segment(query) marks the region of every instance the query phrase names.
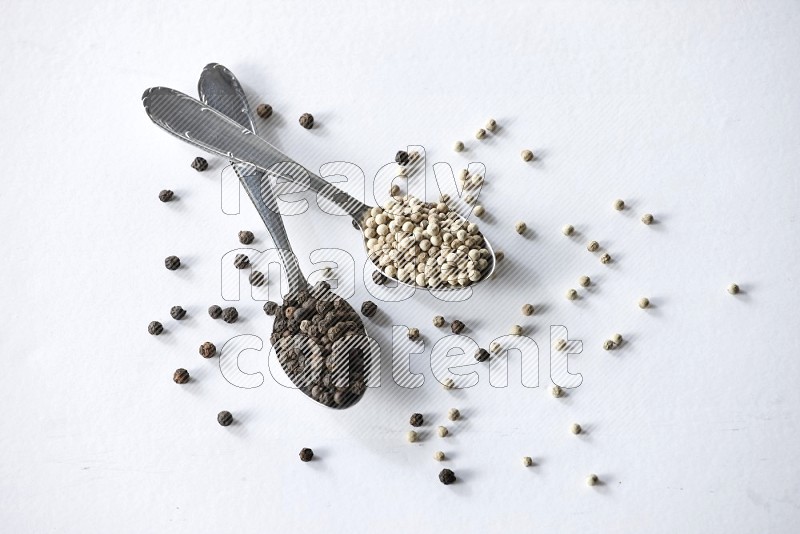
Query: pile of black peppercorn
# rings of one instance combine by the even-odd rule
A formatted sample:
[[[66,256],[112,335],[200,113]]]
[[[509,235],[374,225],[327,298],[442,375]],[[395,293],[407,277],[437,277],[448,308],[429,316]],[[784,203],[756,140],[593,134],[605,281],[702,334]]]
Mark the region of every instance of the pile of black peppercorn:
[[[313,399],[329,407],[345,408],[358,401],[366,389],[366,374],[368,370],[368,342],[361,319],[344,299],[333,294],[328,283],[323,281],[312,288],[288,293],[280,306],[272,302],[265,303],[264,309],[267,314],[275,316],[272,334],[270,340],[276,351],[280,364],[292,382],[304,393]],[[335,351],[333,345],[339,341]]]

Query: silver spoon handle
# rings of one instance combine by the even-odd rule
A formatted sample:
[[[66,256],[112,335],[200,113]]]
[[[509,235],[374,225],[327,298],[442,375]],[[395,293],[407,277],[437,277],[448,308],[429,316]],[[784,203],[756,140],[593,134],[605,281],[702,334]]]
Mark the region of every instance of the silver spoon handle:
[[[255,135],[252,131],[207,105],[191,97],[173,89],[162,87],[154,87],[146,90],[142,97],[143,104],[148,115],[154,123],[175,136],[206,151],[237,162],[251,164],[268,174],[278,174],[292,181],[292,177],[275,170],[276,165],[289,163],[299,165],[268,142]],[[355,219],[359,219],[368,206],[306,170],[310,177],[310,188],[348,213]]]
[[[293,251],[274,196],[269,178],[262,172],[249,165],[234,163],[234,169],[247,193],[265,224],[281,257],[291,291],[305,289],[308,285]],[[237,80],[224,66],[210,63],[203,71],[198,82],[198,93],[203,103],[214,108],[232,119],[243,127],[253,131],[255,130],[244,92]]]

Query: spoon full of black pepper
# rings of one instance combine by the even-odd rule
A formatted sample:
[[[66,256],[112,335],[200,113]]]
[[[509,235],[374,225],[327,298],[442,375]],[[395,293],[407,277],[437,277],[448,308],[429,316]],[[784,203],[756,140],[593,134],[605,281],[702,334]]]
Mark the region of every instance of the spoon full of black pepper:
[[[252,121],[240,122],[197,100],[175,90],[163,87],[154,87],[145,91],[142,98],[146,111],[155,124],[177,137],[206,151],[255,168],[268,176],[280,177],[292,182],[303,181],[321,197],[339,207],[352,217],[354,227],[360,230],[367,253],[377,268],[387,277],[407,286],[429,289],[445,300],[447,291],[470,285],[490,277],[495,268],[496,258],[491,246],[480,232],[477,224],[467,221],[445,203],[427,203],[410,196],[394,196],[382,206],[369,206],[349,195],[303,167],[253,132]],[[219,96],[226,102],[236,102],[247,109],[233,112],[249,114],[249,107],[230,93],[222,93],[220,88]]]
[[[251,165],[233,162],[233,168],[265,224],[282,259],[289,283],[289,288],[281,306],[269,301],[264,308],[267,313],[275,316],[271,340],[282,368],[293,383],[310,398],[325,406],[333,408],[348,408],[360,400],[363,395],[371,357],[370,341],[360,317],[344,299],[333,294],[328,283],[323,281],[311,287],[307,281],[292,250],[275,198],[269,178],[260,170]],[[198,83],[198,92],[202,101],[230,118],[247,130],[255,132],[254,122],[244,91],[235,76],[222,65],[210,64],[203,70]]]

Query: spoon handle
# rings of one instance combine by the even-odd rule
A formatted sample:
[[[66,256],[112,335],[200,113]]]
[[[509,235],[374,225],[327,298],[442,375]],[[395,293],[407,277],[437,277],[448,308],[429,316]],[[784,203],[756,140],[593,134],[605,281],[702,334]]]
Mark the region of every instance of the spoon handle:
[[[272,145],[256,135],[246,127],[213,108],[191,97],[173,89],[162,87],[154,87],[146,90],[142,97],[143,104],[148,115],[154,123],[175,136],[206,151],[240,163],[251,164],[268,174],[278,174],[292,182],[293,178],[275,170],[281,163],[299,165]],[[308,171],[311,189],[345,211],[352,217],[358,221],[368,206]]]
[[[265,224],[282,259],[291,291],[297,291],[308,286],[296,256],[293,252],[274,196],[269,178],[251,165],[242,165],[235,162],[234,169],[242,184]],[[238,81],[228,69],[219,64],[208,64],[203,71],[198,82],[198,94],[203,102],[234,120],[243,127],[255,131],[254,126],[244,92]]]

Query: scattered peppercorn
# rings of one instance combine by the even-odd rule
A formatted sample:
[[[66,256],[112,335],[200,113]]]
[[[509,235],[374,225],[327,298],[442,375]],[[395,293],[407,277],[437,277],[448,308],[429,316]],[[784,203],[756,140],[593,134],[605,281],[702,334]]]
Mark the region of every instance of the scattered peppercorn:
[[[581,276],[579,279],[579,284],[583,287],[587,287],[591,284],[591,280],[590,277],[586,276]]]
[[[443,469],[439,474],[439,479],[442,484],[446,485],[450,485],[456,481],[456,477],[453,471],[449,469]]]
[[[578,297],[577,291],[574,289],[569,289],[566,293],[566,298],[569,300],[576,300]]]
[[[410,418],[410,422],[411,426],[415,427],[419,427],[423,425],[424,423],[424,418],[422,414],[418,413],[413,413]]]
[[[216,353],[216,348],[214,344],[210,342],[205,342],[199,347],[199,352],[201,356],[207,359],[213,357]]]
[[[459,152],[463,151],[465,147],[463,142],[459,141],[456,141],[453,147],[454,151]]]
[[[262,272],[258,271],[252,271],[249,277],[249,281],[252,286],[258,287],[263,285],[266,281],[266,276]]]
[[[459,334],[464,330],[465,326],[463,322],[459,320],[456,320],[451,323],[451,331],[455,334]]]
[[[611,262],[611,257],[608,253],[604,253],[600,258],[600,262],[603,264],[607,264]]]
[[[169,190],[162,190],[159,194],[159,200],[162,202],[168,202],[173,199],[174,194],[173,191]]]
[[[417,441],[418,439],[418,434],[417,432],[412,430],[407,432],[406,437],[408,442],[413,443]]]
[[[175,270],[179,268],[181,263],[179,258],[176,256],[168,256],[165,260],[165,267],[169,270]]]
[[[563,351],[567,346],[567,341],[562,338],[556,341],[555,346],[556,350],[561,351]]]
[[[308,462],[312,460],[314,455],[313,450],[309,448],[302,448],[299,454],[299,456],[300,460],[304,462]]]
[[[570,225],[565,225],[562,229],[562,233],[566,236],[571,236],[574,232],[574,226]]]
[[[400,194],[400,188],[398,184],[392,184],[391,188],[390,189],[390,196],[395,197],[399,196]]]
[[[729,285],[727,289],[728,291],[731,295],[735,295],[739,293],[740,289],[738,285],[734,283]]]
[[[374,302],[370,301],[366,301],[362,303],[361,309],[361,313],[366,317],[372,317],[376,314],[378,307]]]
[[[560,398],[564,395],[564,391],[563,390],[560,386],[556,385],[555,385],[551,387],[551,395],[556,398]]]
[[[455,408],[451,408],[448,412],[448,417],[451,421],[455,421],[459,419],[460,417],[460,412],[459,410]]]
[[[433,325],[438,328],[444,326],[445,322],[445,320],[443,316],[436,315],[433,319]]]
[[[526,456],[522,458],[522,463],[524,467],[529,467],[533,465],[533,462],[531,457]]]
[[[170,314],[174,320],[180,320],[184,318],[186,314],[186,310],[185,310],[180,306],[173,306],[170,311]]]
[[[624,209],[625,205],[624,201],[621,199],[617,199],[614,203],[614,209],[618,211],[620,211]]]
[[[642,222],[646,225],[651,225],[654,220],[654,218],[652,214],[646,213],[648,214],[643,215],[641,219]]]
[[[148,326],[148,330],[149,334],[154,335],[160,335],[163,331],[163,326],[160,322],[156,321],[151,321]]]
[[[526,223],[522,222],[523,221],[518,221],[515,225],[515,231],[519,234],[523,234],[527,228]]]
[[[173,381],[178,384],[185,384],[190,380],[190,376],[187,370],[182,368],[179,368],[174,372],[173,377]]]
[[[587,246],[587,250],[591,252],[596,252],[599,248],[599,243],[596,241],[590,241]]]
[[[418,340],[420,338],[420,334],[419,329],[415,328],[409,328],[408,331],[407,336],[409,340],[414,341]]]
[[[217,305],[213,305],[208,308],[208,310],[209,316],[213,319],[217,319],[221,317],[222,313],[222,308]]]
[[[475,360],[479,362],[484,362],[488,360],[490,356],[489,352],[486,349],[480,348],[475,352],[474,356]]]
[[[273,112],[272,106],[268,104],[262,103],[257,106],[256,111],[257,114],[260,118],[265,119],[269,118]]]
[[[228,426],[232,424],[233,418],[232,414],[228,411],[222,411],[218,413],[217,419],[218,423],[222,426]]]
[[[436,451],[433,456],[433,458],[437,461],[443,461],[445,458],[445,454],[441,451]]]
[[[581,425],[577,424],[578,423],[573,423],[570,428],[571,432],[576,435],[581,433],[582,429]]]
[[[594,486],[598,484],[599,480],[598,476],[595,474],[591,474],[587,477],[586,481],[587,485],[592,486]]]
[[[496,251],[495,252],[495,258],[497,262],[501,262],[504,258],[505,256],[503,251],[502,250],[498,250]]]
[[[486,136],[486,130],[482,128],[477,130],[475,135],[476,139],[484,139]]]
[[[492,119],[488,119],[486,125],[485,124],[485,129],[490,132],[494,132],[497,126],[496,120]]]
[[[649,307],[650,303],[649,299],[645,297],[644,297],[639,300],[638,304],[640,308],[645,309]]]
[[[245,245],[251,244],[254,240],[254,236],[253,232],[247,230],[243,230],[238,233],[238,238],[240,242]]]
[[[611,350],[613,349],[615,344],[614,343],[612,340],[605,340],[603,344],[604,351],[605,350]]]
[[[388,280],[386,276],[381,272],[376,270],[372,274],[372,278],[373,282],[377,285],[383,285]]]
[[[534,159],[534,155],[533,155],[532,151],[526,149],[521,152],[521,156],[524,161],[528,162]]]
[[[530,304],[524,304],[522,307],[522,314],[526,316],[530,316],[533,315],[534,311],[534,307]]]
[[[410,159],[409,154],[405,151],[401,150],[396,153],[395,160],[399,165],[406,165],[408,164]]]
[[[451,378],[448,378],[444,380],[443,385],[444,389],[450,390],[454,388],[455,387],[455,383],[454,382]]]
[[[446,427],[442,426],[438,426],[437,431],[438,436],[441,437],[446,437],[449,433],[448,429]]]
[[[523,332],[521,325],[512,325],[511,329],[510,331],[511,335],[521,336]]]
[[[222,310],[222,317],[223,321],[230,324],[236,322],[238,318],[238,312],[235,307],[228,307]]]
[[[204,158],[200,157],[196,157],[193,161],[191,165],[192,168],[199,172],[205,171],[208,167],[208,162]]]
[[[485,209],[482,205],[478,204],[476,204],[473,210],[473,213],[478,217],[482,217],[485,213]]]
[[[619,345],[622,343],[623,339],[622,335],[617,333],[612,336],[612,341],[616,344],[614,345]]]
[[[245,269],[250,265],[250,261],[248,256],[244,254],[237,254],[234,259],[233,263],[235,268],[240,269]]]
[[[500,351],[501,349],[501,347],[499,343],[497,342],[492,342],[489,347],[489,350],[494,353],[496,353]]]
[[[299,122],[302,127],[306,129],[312,129],[314,122],[314,117],[308,113],[303,113],[299,119]]]

